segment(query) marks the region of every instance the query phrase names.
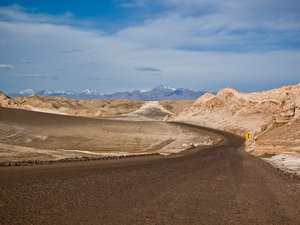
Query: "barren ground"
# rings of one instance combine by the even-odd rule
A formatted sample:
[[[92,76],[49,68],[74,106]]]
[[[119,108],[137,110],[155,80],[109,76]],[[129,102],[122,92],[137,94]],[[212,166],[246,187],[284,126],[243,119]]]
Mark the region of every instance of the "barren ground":
[[[173,155],[167,156],[154,156],[132,159],[120,159],[104,161],[83,162],[21,167],[0,167],[0,224],[7,224],[175,224],[281,224],[300,224],[300,183],[298,179],[288,177],[280,173],[265,162],[244,152],[243,147],[244,140],[237,136],[223,132],[189,126],[182,127],[203,133],[212,132],[222,137],[224,141],[220,145],[201,148],[196,148]]]
[[[122,121],[97,119],[50,114],[16,109],[0,108],[0,162],[13,162],[31,160],[38,160],[45,161],[86,156],[91,157],[158,153],[167,154],[181,151],[189,147],[192,143],[195,145],[204,145],[212,143],[211,137],[205,134],[201,135],[188,129],[162,122],[156,122]]]
[[[196,100],[193,105],[179,112],[167,117],[170,121],[182,121],[199,125],[227,131],[243,136],[249,132],[253,135],[245,144],[245,150],[250,153],[263,158],[267,155],[267,161],[280,169],[300,175],[300,82],[299,84],[286,86],[279,88],[262,92],[250,93],[243,93],[231,88],[225,88],[219,91],[217,95],[207,93]]]
[[[44,161],[87,156],[91,157],[138,154],[162,153],[167,156],[153,155],[145,157],[35,165],[16,167],[0,167],[0,224],[210,224],[300,224],[300,181],[298,177],[282,173],[258,158],[244,152],[244,139],[233,134],[207,128],[177,123],[168,123],[153,121],[125,121],[129,119],[137,120],[141,115],[151,119],[161,118],[170,108],[158,106],[156,102],[144,104],[141,108],[125,113],[122,120],[98,119],[59,115],[5,108],[0,108],[0,161],[12,161],[35,160]],[[298,165],[294,159],[282,154],[274,156],[270,155],[269,160],[289,161],[290,165]],[[180,152],[177,154],[168,154],[172,152]],[[188,151],[180,151],[188,147]]]

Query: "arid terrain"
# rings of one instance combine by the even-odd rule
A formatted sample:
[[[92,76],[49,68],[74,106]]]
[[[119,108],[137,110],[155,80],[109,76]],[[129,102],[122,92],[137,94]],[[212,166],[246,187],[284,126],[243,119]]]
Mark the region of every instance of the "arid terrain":
[[[57,97],[35,96],[10,98],[0,92],[0,162],[4,165],[27,161],[52,161],[87,157],[92,158],[152,154],[167,154],[176,153],[193,146],[214,144],[212,139],[206,135],[202,136],[180,127],[162,122],[165,116],[175,113],[192,104],[190,100],[178,101],[144,102],[128,100],[80,100]]]
[[[166,154],[175,153],[183,150],[193,145],[207,145],[219,140],[212,140],[210,136],[204,135],[200,135],[192,131],[175,125],[157,121],[144,121],[146,122],[119,120],[111,119],[109,120],[69,116],[28,111],[18,109],[0,108],[0,162],[16,162],[32,160],[47,161],[87,156],[88,157],[115,156],[138,154],[154,154],[152,153]]]
[[[133,112],[140,109],[146,102],[142,101],[126,100],[103,100],[99,99],[89,100],[80,100],[60,97],[56,97],[40,96],[33,95],[26,97],[20,97],[10,98],[1,92],[0,93],[0,106],[5,107],[22,109],[26,110],[42,112],[59,114],[76,116],[93,117],[98,118],[109,117],[113,117],[128,113]],[[194,102],[191,100],[168,100],[164,101],[160,101],[160,105],[162,106],[167,110],[172,113],[176,113],[191,105]],[[162,119],[165,114],[159,119]],[[156,115],[156,120],[158,119]]]
[[[223,141],[218,146],[199,147],[168,156],[155,156],[83,162],[76,162],[20,167],[0,167],[0,218],[1,224],[169,224],[246,224],[300,224],[300,180],[282,174],[262,160],[243,151],[244,139],[229,133],[209,129],[177,124],[185,128],[209,135],[218,135]]]
[[[253,136],[246,143],[246,151],[262,157],[277,167],[300,175],[300,84],[293,86],[287,86],[263,92],[251,93],[242,93],[232,88],[226,88],[221,90],[215,95],[208,93],[202,96],[198,99],[189,107],[178,113],[168,116],[165,120],[172,121],[180,121],[214,128],[232,132],[237,134],[243,136],[249,132]]]
[[[281,169],[297,174],[299,146],[299,84],[261,93],[244,94],[229,88],[220,91],[217,95],[207,94],[195,101],[158,101],[143,102],[122,100],[114,101],[94,100],[88,101],[40,96],[32,96],[21,98],[10,98],[1,93],[0,98],[0,163],[5,167],[0,167],[0,224],[281,224],[300,224],[300,177],[284,173],[257,157],[245,152],[245,138],[222,130],[227,130],[243,136],[248,131],[254,136],[246,143],[246,151],[262,156]],[[69,163],[51,163],[62,161]]]
[[[128,100],[80,100],[58,97],[34,96],[9,98],[0,92],[0,106],[4,107],[56,114],[97,118],[107,118],[124,122],[117,122],[129,125],[125,121],[168,121],[179,121],[223,130],[235,133],[242,136],[249,132],[252,136],[245,144],[245,150],[264,159],[280,169],[300,175],[300,109],[300,84],[293,86],[285,86],[277,89],[255,93],[242,93],[232,88],[221,89],[217,95],[207,93],[195,101],[187,100],[176,101],[172,100],[164,101],[148,101],[148,102]],[[62,157],[57,149],[68,152],[68,157],[79,157],[88,153],[91,149],[94,156],[109,154],[113,155],[118,154],[118,147],[121,143],[118,137],[123,135],[122,129],[109,137],[97,128],[77,128],[71,131],[78,136],[66,140],[66,134],[70,132],[70,128],[49,129],[45,132],[38,133],[44,128],[38,128],[34,134],[28,136],[23,128],[17,128],[2,122],[0,125],[2,132],[1,144],[3,149],[25,147],[30,151],[35,147],[49,151],[56,156],[52,159],[61,159]],[[143,132],[129,126],[131,131],[131,135],[121,154],[160,153],[177,152],[188,147],[193,144],[208,143],[202,140],[195,141],[193,136],[190,141],[180,138],[184,132],[165,131],[159,127],[173,127],[162,123],[155,123],[156,129],[165,133],[162,139],[162,133],[150,134],[151,128],[144,128]],[[75,140],[89,140],[93,137],[102,136],[88,146],[74,145]],[[6,129],[16,129],[9,132],[22,132],[22,140],[15,138],[8,132],[9,141],[4,141],[7,137]],[[153,146],[164,146],[159,149]],[[154,140],[153,144],[148,144]],[[154,139],[150,138],[151,134]],[[130,143],[134,143],[131,147]]]

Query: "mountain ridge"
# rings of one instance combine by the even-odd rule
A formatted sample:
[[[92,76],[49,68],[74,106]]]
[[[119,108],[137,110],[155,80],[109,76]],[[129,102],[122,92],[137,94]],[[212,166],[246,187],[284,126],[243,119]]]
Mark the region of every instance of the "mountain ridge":
[[[8,96],[13,97],[26,97],[32,95],[42,95],[52,97],[60,97],[71,98],[81,100],[90,100],[94,99],[113,100],[118,100],[125,99],[129,100],[148,101],[176,100],[195,100],[207,92],[208,91],[196,91],[184,88],[172,88],[165,85],[160,85],[148,91],[144,90],[135,90],[131,92],[127,91],[123,92],[107,93],[99,92],[101,91],[87,89],[82,91],[56,91],[47,89],[43,90],[35,91],[32,89],[28,89],[18,92],[8,94]]]

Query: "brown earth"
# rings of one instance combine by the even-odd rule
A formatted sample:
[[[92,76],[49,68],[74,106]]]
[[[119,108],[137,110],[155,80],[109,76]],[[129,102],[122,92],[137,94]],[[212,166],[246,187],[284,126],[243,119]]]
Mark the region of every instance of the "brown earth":
[[[7,96],[1,92],[0,93],[0,107],[17,107],[18,105],[15,101]]]
[[[161,105],[167,110],[173,113],[174,114],[181,112],[184,109],[192,105],[195,102],[192,100],[167,100],[163,101],[159,101],[160,106]]]
[[[296,172],[300,177],[300,96],[300,84],[292,86],[286,86],[276,89],[268,91],[255,93],[241,93],[232,88],[226,88],[222,90],[216,95],[208,93],[202,96],[193,103],[193,101],[161,101],[151,105],[150,102],[143,102],[122,100],[118,101],[107,101],[101,100],[83,101],[72,99],[41,96],[31,96],[23,98],[15,98],[11,99],[0,93],[0,106],[47,112],[81,116],[96,117],[112,117],[124,120],[163,120],[163,117],[170,121],[182,121],[215,128],[232,132],[243,136],[250,131],[253,137],[246,142],[246,151],[251,152],[262,157],[268,157],[268,161],[272,161],[275,166],[289,171]]]
[[[0,91],[0,106],[5,107],[23,109],[27,110],[61,114],[77,116],[92,117],[100,118],[103,117],[114,117],[136,111],[142,107],[146,102],[142,101],[126,100],[103,100],[99,99],[89,100],[80,100],[60,97],[56,97],[40,96],[33,95],[26,97],[21,97],[9,98]],[[194,102],[191,100],[169,100],[167,101],[160,101],[160,103],[164,108],[172,113],[176,113],[189,106]],[[165,115],[160,117],[161,121]]]
[[[297,85],[283,86],[283,87],[263,92],[251,93],[242,93],[232,88],[226,88],[219,91],[217,95],[209,93],[202,96],[193,103],[193,105],[176,114],[166,117],[170,121],[182,121],[232,132],[242,136],[249,132],[253,137],[246,142],[246,151],[252,152],[256,155],[266,156],[267,155],[285,154],[295,162],[292,166],[300,176],[300,83]],[[280,164],[289,164],[282,161]]]
[[[235,135],[229,133],[179,124],[179,126],[210,135],[213,133],[223,138],[223,142],[219,145],[203,148],[197,148],[177,154],[168,156],[156,156],[134,159],[129,159],[30,166],[24,167],[0,167],[0,224],[170,224],[266,224],[300,224],[300,179],[286,177],[260,159],[252,156],[243,151],[243,139]]]
[[[103,100],[99,99],[89,100],[81,100],[58,97],[38,96],[32,95],[27,97],[16,97],[12,99],[18,104],[17,108],[22,109],[37,111],[55,113],[78,116],[93,117],[109,117],[118,115],[134,111],[140,108],[145,102],[140,101],[126,100]]]
[[[4,108],[0,107],[0,162],[16,162],[32,160],[47,161],[86,156],[90,157],[111,156],[138,154],[149,154],[154,153],[167,154],[184,150],[191,143],[199,144],[204,144],[209,141],[211,137],[194,132],[168,123],[154,121],[144,122],[134,122],[70,116],[29,111],[17,109]]]

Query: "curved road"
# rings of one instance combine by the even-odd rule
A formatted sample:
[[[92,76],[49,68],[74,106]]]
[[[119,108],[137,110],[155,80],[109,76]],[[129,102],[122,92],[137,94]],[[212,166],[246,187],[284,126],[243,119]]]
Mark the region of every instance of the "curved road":
[[[282,224],[300,224],[300,184],[299,179],[292,179],[287,176],[283,175],[263,161],[242,151],[243,147],[243,139],[235,135],[210,129],[180,124],[182,126],[187,126],[191,129],[199,129],[216,133],[224,138],[223,142],[217,146],[191,150],[165,157],[160,156],[102,161],[68,163],[22,167],[0,168],[0,224]]]

